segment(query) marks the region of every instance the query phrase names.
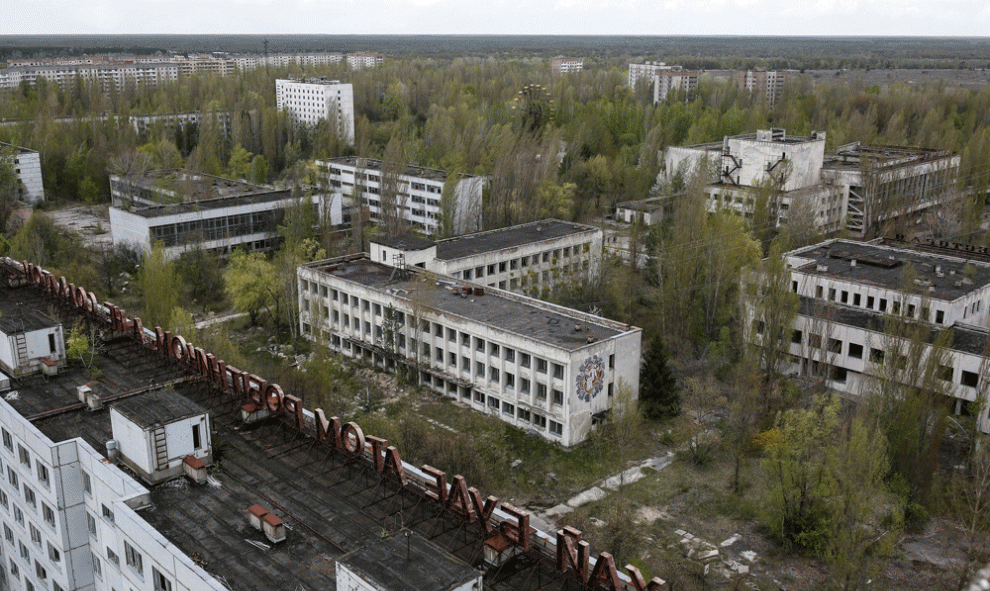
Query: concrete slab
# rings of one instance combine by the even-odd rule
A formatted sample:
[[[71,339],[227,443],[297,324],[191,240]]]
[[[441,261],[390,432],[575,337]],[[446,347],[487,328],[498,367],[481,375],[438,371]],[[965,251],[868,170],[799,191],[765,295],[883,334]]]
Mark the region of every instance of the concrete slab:
[[[546,511],[545,515],[549,517],[554,517],[566,514],[572,512],[575,508],[564,504],[560,504],[553,507]]]
[[[592,487],[592,488],[582,492],[568,500],[566,504],[572,507],[578,507],[588,503],[597,501],[607,496],[607,493],[599,487]]]

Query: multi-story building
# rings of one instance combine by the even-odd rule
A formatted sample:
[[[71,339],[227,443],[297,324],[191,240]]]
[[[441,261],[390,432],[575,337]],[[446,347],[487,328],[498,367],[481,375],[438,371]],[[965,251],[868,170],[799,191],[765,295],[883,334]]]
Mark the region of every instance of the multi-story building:
[[[279,67],[286,66],[293,64],[303,66],[307,65],[318,66],[332,65],[341,63],[344,55],[340,53],[317,53],[315,54],[272,54],[267,56],[263,55],[236,55],[229,58],[241,71],[253,70],[267,65]]]
[[[356,70],[376,67],[384,62],[384,56],[377,53],[353,53],[347,55],[346,59],[349,69]]]
[[[314,126],[321,120],[328,120],[335,128],[341,138],[349,144],[354,143],[354,106],[352,85],[334,80],[302,78],[304,79],[276,79],[276,101],[278,109],[286,109],[297,123]]]
[[[760,69],[736,72],[736,80],[740,91],[747,91],[773,105],[781,95],[786,77],[785,71]]]
[[[128,244],[143,252],[150,251],[153,241],[161,242],[169,256],[175,257],[193,245],[225,255],[239,247],[249,250],[270,250],[280,243],[278,227],[282,222],[285,208],[299,203],[300,198],[293,197],[289,189],[280,190],[253,185],[244,182],[175,170],[166,170],[125,177],[111,175],[111,194],[113,203],[109,210],[111,234],[115,244]],[[329,220],[333,226],[345,222],[340,198],[318,194],[308,197],[319,215]]]
[[[670,70],[664,69],[656,72],[653,77],[654,89],[654,105],[666,100],[671,93],[676,92],[690,93],[697,90],[700,75],[700,71],[694,70],[683,70],[679,68]]]
[[[947,151],[889,146],[861,146],[859,142],[839,147],[834,155],[825,155],[825,132],[812,132],[807,138],[787,135],[784,129],[774,129],[737,136],[726,136],[721,143],[668,148],[664,157],[666,174],[687,174],[701,163],[717,166],[716,179],[706,189],[708,210],[725,209],[750,219],[757,208],[756,199],[761,190],[771,197],[767,207],[769,224],[782,225],[801,217],[801,224],[829,233],[847,229],[853,237],[862,237],[881,230],[890,223],[919,218],[941,205],[954,203],[958,199],[955,183],[961,158]]]
[[[42,175],[40,154],[33,150],[0,142],[0,158],[5,158],[14,171],[18,184],[16,190],[17,198],[29,204],[33,204],[44,200],[44,191]]]
[[[643,64],[628,64],[628,85],[635,88],[638,83],[644,82],[649,85],[653,84],[655,76],[662,71],[678,71],[682,70],[682,66],[668,65],[663,62],[647,62]]]
[[[447,171],[414,166],[402,166],[394,173],[395,203],[399,216],[425,234],[436,234],[440,228],[443,216],[447,216],[455,234],[476,231],[481,229],[483,177],[460,175],[448,203],[442,203],[443,190],[449,175]],[[390,183],[381,160],[352,157],[341,157],[327,160],[317,160],[316,164],[327,177],[330,190],[344,196],[359,194],[371,220],[378,223],[385,218],[383,192]]]
[[[551,72],[552,76],[558,77],[565,74],[577,73],[583,71],[583,58],[568,58],[561,56],[553,58],[551,65]]]
[[[563,284],[584,283],[599,275],[603,243],[603,231],[599,228],[552,218],[505,228],[468,234],[437,241],[405,236],[371,240],[370,255],[372,260],[395,266],[415,266],[442,275],[475,282],[489,287],[537,296],[546,293]]]
[[[334,350],[351,357],[364,358],[389,368],[402,367],[421,383],[480,412],[487,412],[510,424],[570,447],[586,439],[594,423],[612,409],[617,388],[628,387],[634,398],[638,392],[642,331],[632,326],[558,306],[532,298],[433,273],[414,266],[396,267],[358,255],[314,262],[298,268],[301,334],[327,344]]]
[[[802,300],[788,347],[787,371],[794,374],[820,376],[829,387],[849,395],[867,395],[878,390],[882,380],[898,380],[914,374],[907,367],[910,345],[904,331],[887,328],[900,325],[921,327],[923,353],[909,363],[937,363],[938,388],[953,399],[952,411],[966,415],[980,408],[979,425],[984,432],[990,431],[986,393],[990,371],[986,368],[990,290],[990,257],[984,248],[933,242],[923,250],[877,241],[866,243],[835,239],[786,253],[791,288]],[[945,330],[951,334],[942,351],[934,351],[933,332]],[[759,343],[763,330],[750,305],[754,328],[750,339]],[[975,403],[982,398],[982,406]]]

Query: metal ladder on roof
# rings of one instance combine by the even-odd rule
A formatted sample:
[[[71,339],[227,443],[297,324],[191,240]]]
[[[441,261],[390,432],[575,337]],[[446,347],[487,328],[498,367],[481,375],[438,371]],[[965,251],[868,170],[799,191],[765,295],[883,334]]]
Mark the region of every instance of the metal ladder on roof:
[[[26,337],[23,330],[15,335],[15,339],[17,360],[17,368],[23,368],[29,360],[28,353],[28,349],[26,343]]]
[[[163,470],[168,468],[168,456],[166,432],[164,426],[158,426],[153,433],[153,440],[156,459],[156,470]]]

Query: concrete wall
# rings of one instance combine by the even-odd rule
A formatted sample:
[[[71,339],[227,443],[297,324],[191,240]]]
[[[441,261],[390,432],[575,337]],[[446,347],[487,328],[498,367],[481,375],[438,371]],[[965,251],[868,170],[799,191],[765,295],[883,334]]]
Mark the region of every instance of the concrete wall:
[[[741,168],[730,174],[738,185],[756,186],[770,178],[765,167],[785,158],[790,169],[782,189],[786,192],[810,186],[819,183],[824,157],[825,139],[808,140],[794,143],[758,140],[748,136],[727,137],[729,153],[742,163]],[[723,168],[729,164],[729,159],[723,157]]]

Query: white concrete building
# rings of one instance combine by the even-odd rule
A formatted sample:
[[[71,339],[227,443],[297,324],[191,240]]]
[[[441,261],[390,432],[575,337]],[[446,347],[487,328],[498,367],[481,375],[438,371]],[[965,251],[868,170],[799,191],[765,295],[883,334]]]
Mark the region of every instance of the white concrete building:
[[[44,191],[41,167],[40,154],[33,150],[0,142],[0,158],[6,158],[8,164],[12,166],[19,183],[17,190],[18,198],[24,202],[32,205],[44,200]]]
[[[641,351],[641,329],[512,293],[432,273],[415,267],[397,268],[357,255],[311,263],[298,268],[301,333],[347,356],[364,358],[389,368],[405,368],[417,381],[463,404],[568,447],[583,441],[596,423],[613,407],[615,392],[622,382],[637,396]]]
[[[44,371],[50,374],[66,364],[65,339],[61,324],[45,314],[19,304],[10,302],[0,302],[0,368],[7,374],[13,376],[21,376]]]
[[[376,67],[384,62],[384,56],[377,53],[354,53],[346,55],[346,60],[349,68],[353,70],[357,70]]]
[[[828,233],[847,229],[853,237],[862,237],[879,229],[889,221],[920,216],[940,205],[953,203],[959,197],[955,185],[960,159],[950,152],[917,148],[884,146],[870,147],[856,143],[839,147],[834,155],[825,155],[825,132],[812,132],[808,138],[787,135],[785,130],[776,128],[738,136],[727,136],[719,143],[667,148],[664,157],[666,175],[689,174],[701,162],[718,163],[718,177],[706,189],[708,211],[726,209],[747,218],[753,217],[758,189],[762,186],[780,191],[779,196],[769,206],[769,222],[779,227],[795,216],[802,216],[804,224]]]
[[[290,190],[278,190],[237,181],[179,171],[156,171],[135,177],[111,176],[111,191],[113,203],[109,210],[111,235],[115,244],[128,244],[143,252],[151,251],[152,240],[162,243],[168,256],[176,257],[193,245],[221,254],[227,254],[241,246],[249,251],[274,249],[280,242],[278,227],[282,222],[285,208],[299,202],[300,197],[293,197]],[[345,222],[340,195],[313,194],[309,198],[318,216],[336,226]]]
[[[0,570],[0,586],[13,591],[47,589],[54,591],[134,589],[220,591],[227,589],[151,526],[135,511],[150,505],[148,491],[106,459],[81,437],[53,440],[4,400],[0,402],[0,464],[5,472],[0,484],[0,519],[3,523],[3,566]]]
[[[551,74],[556,77],[561,75],[581,72],[583,69],[583,58],[569,58],[561,56],[553,58],[551,65]]]
[[[500,229],[468,234],[435,242],[406,236],[371,240],[370,259],[393,266],[400,260],[406,266],[423,268],[438,274],[471,281],[491,287],[539,297],[560,285],[571,283],[583,283],[597,276],[600,270],[604,234],[600,228],[553,219],[548,219]]]
[[[457,234],[476,231],[481,228],[482,206],[482,194],[485,178],[460,174],[450,203],[443,205],[442,200],[443,189],[448,177],[447,171],[415,166],[402,166],[396,177],[396,205],[399,209],[399,216],[424,233],[433,235],[439,230],[442,217],[447,214],[452,221],[452,227]],[[384,218],[382,192],[387,180],[383,178],[382,161],[355,157],[343,157],[326,160],[316,160],[316,164],[327,177],[330,190],[344,196],[352,196],[357,190],[360,194],[372,222],[379,222]]]
[[[336,127],[339,137],[351,145],[354,141],[354,110],[353,87],[350,83],[342,83],[336,80],[314,79],[303,78],[298,80],[276,79],[276,103],[279,110],[286,109],[297,123],[314,126],[321,120],[328,120]]]
[[[988,375],[985,358],[990,322],[990,256],[965,246],[925,247],[921,250],[888,244],[879,240],[867,243],[844,240],[831,240],[785,254],[791,275],[791,289],[802,298],[789,347],[788,371],[796,375],[820,375],[829,387],[849,395],[864,396],[876,392],[880,376],[908,374],[906,366],[893,373],[884,363],[906,363],[907,346],[903,339],[885,336],[885,320],[894,317],[909,324],[951,332],[952,338],[937,371],[944,392],[955,399],[950,410],[957,414],[968,415],[978,397],[987,397]],[[986,399],[978,421],[983,432],[990,432]],[[903,286],[904,272],[909,266],[915,278],[908,291]],[[757,317],[752,319],[756,325],[752,338],[759,341],[762,331]],[[931,354],[930,338],[923,357]]]
[[[634,87],[638,84],[643,83],[652,85],[657,74],[662,71],[677,71],[682,70],[682,66],[668,65],[663,62],[648,62],[641,64],[628,64],[628,82],[629,86]]]

